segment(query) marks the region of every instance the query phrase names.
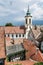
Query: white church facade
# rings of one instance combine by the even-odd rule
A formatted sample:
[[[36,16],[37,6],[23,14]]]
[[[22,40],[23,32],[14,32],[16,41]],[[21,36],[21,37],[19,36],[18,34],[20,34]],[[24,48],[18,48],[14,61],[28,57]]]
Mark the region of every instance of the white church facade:
[[[14,38],[14,39],[19,38],[23,38],[24,40],[24,38],[28,39],[28,34],[30,30],[30,27],[32,30],[32,18],[31,14],[29,10],[29,8],[28,8],[25,18],[25,25],[20,27],[19,26],[15,27],[17,26],[11,27],[5,27],[5,37],[10,37],[11,39]],[[12,33],[12,30],[16,30],[14,31]],[[6,31],[7,29],[7,33]],[[11,28],[12,28],[12,29],[11,30]]]

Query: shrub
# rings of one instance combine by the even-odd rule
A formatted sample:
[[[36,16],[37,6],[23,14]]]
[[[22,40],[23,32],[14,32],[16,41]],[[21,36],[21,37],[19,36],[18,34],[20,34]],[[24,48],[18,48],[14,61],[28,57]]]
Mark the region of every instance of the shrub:
[[[13,64],[16,65],[23,65],[21,64],[20,64],[16,63],[18,64]]]
[[[9,62],[9,58],[7,57],[6,56],[6,61]]]
[[[43,62],[37,62],[39,63],[35,63],[34,65],[43,65]]]
[[[11,23],[6,23],[5,26],[13,26],[13,24]]]

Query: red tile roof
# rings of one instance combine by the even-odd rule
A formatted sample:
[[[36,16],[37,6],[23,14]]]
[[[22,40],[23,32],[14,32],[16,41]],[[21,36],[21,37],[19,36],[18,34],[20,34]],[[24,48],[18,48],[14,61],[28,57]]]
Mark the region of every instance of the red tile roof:
[[[5,65],[15,64],[19,63],[17,64],[28,65],[32,65],[36,62],[28,60],[27,60],[23,61],[19,61],[15,62],[5,62]]]
[[[20,34],[22,33],[23,35],[25,32],[25,27],[15,26],[14,27],[8,26],[10,27],[5,27],[5,33],[9,33],[7,34],[12,33],[17,34],[21,33]]]
[[[0,59],[5,58],[5,51],[4,40],[4,34],[3,27],[0,27]]]
[[[3,28],[5,27],[0,27],[0,58],[5,58],[5,48],[4,35],[4,30],[5,28],[5,33],[20,33],[24,34],[25,32],[25,28],[21,27],[7,27]],[[38,50],[37,52],[37,49],[35,48],[37,48],[33,42],[29,40],[25,39],[24,38],[24,42],[23,45],[25,49],[25,50],[29,51],[26,53],[27,59],[32,58],[34,60],[43,62],[43,57],[40,51]],[[9,38],[8,39],[9,41]],[[24,61],[24,63],[25,63],[25,62]],[[30,65],[30,64],[29,63],[29,65]]]
[[[43,58],[42,54],[39,49],[37,51],[37,48],[32,41],[28,40],[26,40],[25,38],[24,43],[23,45],[26,50],[28,50],[28,52],[26,52],[26,53],[27,58],[26,56],[27,59],[31,58],[36,61],[40,61],[43,62]]]
[[[37,26],[37,29],[35,31],[35,26],[33,26],[32,31],[34,35],[35,39],[37,39],[37,38],[40,34],[41,33],[40,28],[40,26]]]
[[[43,57],[40,51],[39,51],[37,52],[36,52],[34,56],[33,55],[32,59],[38,61],[43,62]]]

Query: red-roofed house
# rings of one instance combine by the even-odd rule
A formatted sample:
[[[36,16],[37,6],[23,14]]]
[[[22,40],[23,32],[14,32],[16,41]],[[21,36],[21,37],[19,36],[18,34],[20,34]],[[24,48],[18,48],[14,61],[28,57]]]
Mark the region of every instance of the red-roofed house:
[[[35,62],[40,61],[40,62],[43,62],[43,57],[42,54],[37,46],[36,40],[39,36],[41,32],[39,28],[37,29],[37,30],[34,30],[34,28],[32,27],[32,17],[29,10],[29,7],[27,11],[27,12],[25,17],[25,25],[24,26],[7,26],[7,27],[5,26],[5,27],[2,27],[0,26],[0,65],[2,64],[2,65],[4,65],[4,60],[6,65],[8,64],[15,64],[15,62],[14,61],[16,61],[17,64],[17,61],[18,61],[18,63],[22,63],[22,65],[33,65]],[[10,62],[7,62],[6,59],[9,60]],[[20,61],[21,59],[22,61]],[[6,64],[6,63],[8,63]],[[39,30],[38,29],[39,29]],[[42,41],[43,41],[43,40]],[[39,44],[38,44],[39,45]],[[13,62],[12,62],[13,61]]]
[[[29,40],[26,40],[25,38],[23,45],[26,51],[26,59],[29,60],[30,58],[35,61],[38,61],[43,62],[43,58],[42,54],[39,49],[39,48],[36,47],[34,43],[35,42],[33,42]]]

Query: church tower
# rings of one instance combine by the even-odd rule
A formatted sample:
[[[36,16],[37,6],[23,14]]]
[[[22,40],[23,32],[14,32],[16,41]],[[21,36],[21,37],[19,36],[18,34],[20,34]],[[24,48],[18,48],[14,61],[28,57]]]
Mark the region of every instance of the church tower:
[[[32,30],[32,18],[31,14],[29,10],[29,5],[27,11],[25,18],[25,22],[26,34],[26,39],[28,39],[28,34],[30,30],[30,27]]]

